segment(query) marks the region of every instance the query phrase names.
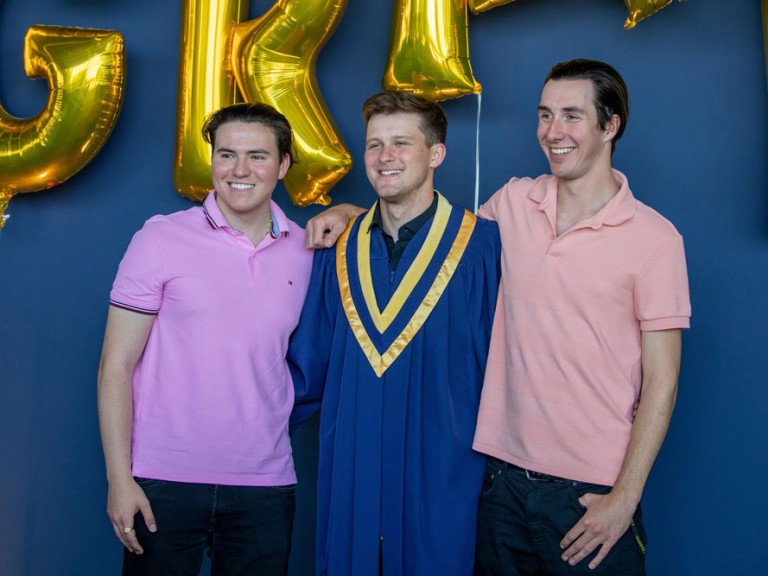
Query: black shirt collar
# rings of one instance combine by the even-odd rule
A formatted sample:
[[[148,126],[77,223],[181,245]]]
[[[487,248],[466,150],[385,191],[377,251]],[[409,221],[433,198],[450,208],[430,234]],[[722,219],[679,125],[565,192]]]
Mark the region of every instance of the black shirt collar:
[[[377,202],[368,232],[370,233],[374,227],[380,228],[387,248],[390,269],[395,270],[407,246],[410,241],[426,222],[430,220],[436,213],[438,202],[438,196],[435,192],[433,201],[429,207],[417,217],[406,223],[401,226],[398,231],[398,238],[397,242],[384,231],[380,207],[380,202]]]
[[[409,241],[427,221],[436,213],[438,201],[438,195],[434,192],[434,197],[432,202],[428,208],[418,216],[401,226],[398,231],[398,239],[404,239],[404,234]],[[380,206],[380,202],[377,202],[375,208],[369,231],[375,226],[381,228],[384,235],[389,237],[384,230]]]

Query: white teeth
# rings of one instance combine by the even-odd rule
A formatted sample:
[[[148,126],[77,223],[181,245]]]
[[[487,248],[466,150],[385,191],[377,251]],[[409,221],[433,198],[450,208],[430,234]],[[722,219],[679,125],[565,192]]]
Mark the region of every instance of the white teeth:
[[[567,153],[575,149],[576,148],[570,147],[566,148],[551,148],[551,152],[555,155],[562,155]]]
[[[385,176],[393,175],[398,174],[402,171],[400,170],[384,170],[380,171],[380,173]]]
[[[230,183],[230,187],[236,190],[248,190],[252,188],[253,188],[253,184],[237,183]]]

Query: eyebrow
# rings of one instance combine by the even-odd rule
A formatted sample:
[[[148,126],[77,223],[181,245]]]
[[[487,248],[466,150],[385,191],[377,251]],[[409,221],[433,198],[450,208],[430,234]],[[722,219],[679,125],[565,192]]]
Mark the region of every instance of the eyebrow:
[[[393,134],[389,139],[394,140],[411,140],[411,141],[416,139],[416,135],[402,134]],[[366,140],[366,143],[375,141],[379,142],[383,142],[384,140],[389,138],[377,136],[372,136]]]
[[[569,113],[586,114],[585,110],[579,107],[571,106],[573,107],[566,107],[561,110],[564,112]],[[537,109],[540,112],[544,111],[551,112],[551,109],[543,105],[539,105]]]
[[[252,150],[248,150],[244,153],[249,154],[261,154],[268,155],[270,152],[266,149],[256,149]],[[224,147],[219,147],[221,148],[217,148],[216,153],[227,152],[235,154],[237,152],[232,149]]]

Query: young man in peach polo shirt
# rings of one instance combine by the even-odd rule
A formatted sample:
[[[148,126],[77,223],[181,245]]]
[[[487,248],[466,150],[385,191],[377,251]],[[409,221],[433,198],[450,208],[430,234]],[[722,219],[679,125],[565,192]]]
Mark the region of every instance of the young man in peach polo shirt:
[[[490,456],[478,512],[476,573],[484,575],[561,574],[644,574],[645,535],[639,504],[644,485],[666,433],[676,397],[681,347],[681,330],[689,327],[690,303],[682,239],[670,222],[634,198],[624,175],[612,168],[611,155],[628,119],[628,96],[624,81],[613,68],[601,62],[576,60],[556,65],[546,79],[539,106],[538,140],[550,163],[551,175],[511,180],[480,208],[480,216],[498,221],[502,240],[502,279],[474,445],[474,449]],[[307,223],[308,245],[329,246],[343,229],[355,209],[341,205]]]
[[[645,535],[639,505],[645,482],[664,438],[675,401],[681,349],[681,329],[689,327],[690,307],[683,241],[671,223],[633,197],[625,176],[611,167],[612,152],[626,125],[629,99],[623,79],[612,67],[600,62],[578,60],[557,64],[547,77],[540,100],[537,136],[550,165],[551,175],[511,180],[480,208],[479,215],[498,221],[501,230],[503,277],[485,379],[474,448],[490,457],[478,511],[477,570],[482,575],[555,574],[644,574]]]

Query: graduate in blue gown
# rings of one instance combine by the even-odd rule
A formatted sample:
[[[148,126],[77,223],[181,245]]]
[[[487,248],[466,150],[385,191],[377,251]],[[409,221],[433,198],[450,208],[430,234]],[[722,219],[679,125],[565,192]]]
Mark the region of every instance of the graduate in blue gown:
[[[335,247],[316,253],[308,296],[288,356],[297,397],[293,423],[304,420],[321,405],[316,573],[326,575],[471,575],[474,561],[475,515],[484,472],[485,457],[471,450],[498,286],[500,246],[497,226],[449,203],[432,189],[433,175],[445,156],[446,119],[439,105],[406,93],[386,92],[370,97],[363,108],[367,124],[365,161],[367,174],[380,200],[371,209],[353,220]]]

